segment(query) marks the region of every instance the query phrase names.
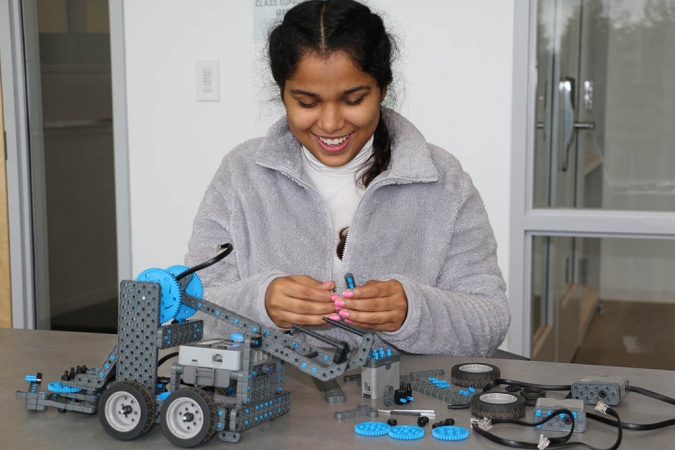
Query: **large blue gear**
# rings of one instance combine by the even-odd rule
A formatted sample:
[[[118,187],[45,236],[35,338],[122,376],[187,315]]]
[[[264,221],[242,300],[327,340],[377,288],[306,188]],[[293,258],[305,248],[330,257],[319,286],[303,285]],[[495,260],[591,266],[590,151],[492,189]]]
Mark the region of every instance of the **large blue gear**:
[[[181,294],[179,285],[174,276],[164,269],[154,268],[144,270],[135,278],[139,281],[152,282],[156,282],[160,284],[161,288],[160,311],[160,323],[163,324],[170,321],[176,317],[181,305]]]
[[[380,422],[362,422],[355,425],[355,432],[360,435],[367,436],[379,436],[386,435],[390,429],[390,425]]]
[[[52,392],[63,394],[77,393],[82,391],[82,389],[75,387],[65,386],[60,383],[60,381],[56,381],[48,384],[48,390]]]
[[[468,429],[456,426],[443,426],[432,429],[432,436],[437,439],[449,441],[453,441],[462,440],[468,438],[469,434]]]
[[[200,279],[196,273],[193,273],[191,280],[186,287],[185,291],[189,294],[196,298],[203,299],[203,285]],[[186,320],[197,312],[197,310],[182,303],[175,318],[177,321],[182,322]],[[175,265],[165,269],[175,277],[176,276],[188,269],[188,267],[183,265]]]
[[[399,425],[390,428],[388,432],[389,436],[395,439],[404,440],[414,440],[422,438],[426,434],[423,428],[415,426],[403,425]]]

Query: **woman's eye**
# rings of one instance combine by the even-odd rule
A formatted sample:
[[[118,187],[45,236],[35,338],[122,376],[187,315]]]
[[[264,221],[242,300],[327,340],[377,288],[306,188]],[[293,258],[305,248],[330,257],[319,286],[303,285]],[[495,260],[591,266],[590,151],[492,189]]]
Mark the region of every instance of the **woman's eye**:
[[[346,100],[345,103],[350,106],[354,106],[358,105],[362,103],[364,98],[362,97],[357,100],[352,101],[350,100]]]
[[[311,108],[317,105],[317,102],[308,103],[304,103],[298,100],[298,105],[303,108]]]

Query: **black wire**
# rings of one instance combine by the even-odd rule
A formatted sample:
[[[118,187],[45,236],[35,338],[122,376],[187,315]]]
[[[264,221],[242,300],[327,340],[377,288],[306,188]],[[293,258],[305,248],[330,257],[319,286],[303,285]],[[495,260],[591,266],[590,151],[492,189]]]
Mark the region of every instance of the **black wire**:
[[[614,427],[620,427],[624,429],[639,431],[646,431],[664,428],[670,426],[675,425],[675,419],[671,419],[659,422],[644,424],[639,424],[622,422],[618,422],[602,416],[591,413],[587,413],[587,417]],[[626,389],[667,403],[675,405],[675,399],[640,387],[628,385]]]
[[[559,409],[554,411],[542,421],[530,423],[514,419],[493,419],[492,424],[507,423],[536,427],[551,420],[559,414],[564,414],[568,416],[572,419],[572,426],[570,431],[567,435],[556,438],[555,437],[549,438],[550,445],[546,449],[560,449],[578,446],[584,447],[593,450],[602,450],[585,443],[569,441],[574,431],[574,417],[571,411],[567,409]],[[498,444],[515,448],[535,449],[539,448],[538,443],[519,441],[501,438],[483,429],[476,423],[471,425],[473,430],[482,436]],[[605,450],[615,450],[620,446],[622,439],[622,428],[619,427],[617,440],[613,445]],[[617,418],[617,423],[621,424],[619,416],[617,412],[611,408],[607,408],[606,413]]]
[[[174,352],[166,355],[159,359],[157,363],[157,367],[159,367],[168,360],[174,357],[179,355],[179,353],[178,352]]]
[[[189,275],[218,262],[227,256],[233,251],[233,246],[230,242],[219,246],[218,248],[222,250],[219,254],[212,258],[207,261],[192,267],[182,272],[175,277],[177,281]]]
[[[571,385],[546,385],[534,384],[520,381],[505,379],[496,379],[488,384],[483,388],[483,392],[487,392],[497,386],[503,384],[514,385],[518,386],[522,388],[526,387],[533,388],[541,388],[539,389],[558,391],[571,390]]]

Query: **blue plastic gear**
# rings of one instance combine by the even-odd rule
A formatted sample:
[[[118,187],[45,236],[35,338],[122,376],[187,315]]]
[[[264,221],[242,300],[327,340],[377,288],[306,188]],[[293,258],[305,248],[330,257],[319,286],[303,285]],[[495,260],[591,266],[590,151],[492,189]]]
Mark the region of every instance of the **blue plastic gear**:
[[[191,280],[186,287],[185,291],[196,298],[203,299],[203,285],[200,279],[195,272],[192,276]],[[186,320],[195,314],[197,310],[182,303],[175,318],[177,321],[182,322]],[[183,265],[175,265],[165,269],[175,277],[189,268]]]
[[[454,426],[443,426],[432,429],[432,436],[437,439],[441,440],[450,441],[455,441],[467,439],[469,435],[468,429],[462,427]]]
[[[367,436],[379,436],[386,435],[390,429],[390,425],[380,422],[362,422],[355,425],[355,432],[360,435]]]
[[[48,384],[48,390],[52,392],[64,394],[68,394],[81,392],[82,389],[74,387],[66,386],[61,385],[60,381],[55,381],[57,382],[52,382]]]
[[[181,294],[179,285],[174,276],[164,269],[154,268],[144,270],[135,278],[139,281],[152,282],[156,282],[160,284],[161,288],[160,311],[160,323],[162,324],[170,321],[174,319],[180,308],[181,304]]]
[[[171,393],[172,392],[164,392],[162,393],[156,395],[158,396],[156,396],[158,400],[164,401],[168,398]]]
[[[425,433],[424,429],[420,427],[415,426],[403,425],[399,425],[390,428],[388,432],[389,436],[395,439],[404,440],[415,440],[424,437]]]

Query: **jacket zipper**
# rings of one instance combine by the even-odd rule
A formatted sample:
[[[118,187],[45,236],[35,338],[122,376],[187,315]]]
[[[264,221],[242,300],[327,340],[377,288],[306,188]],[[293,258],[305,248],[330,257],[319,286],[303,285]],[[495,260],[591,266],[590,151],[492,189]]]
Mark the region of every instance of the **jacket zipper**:
[[[329,247],[332,251],[334,226],[331,214],[326,202],[316,188],[295,175],[291,172],[259,163],[260,166],[276,171],[283,174],[288,178],[304,186],[308,189],[316,193],[320,197],[325,211],[327,208],[331,232],[329,237],[330,243]],[[436,181],[437,179],[430,178],[421,180],[402,177],[395,177],[393,178],[383,178],[374,182],[367,187],[356,208],[353,216],[356,217],[361,204],[368,192],[373,190],[376,185],[385,181],[392,180],[400,180],[409,181],[411,185]],[[345,273],[345,256],[347,253],[347,249],[351,227],[351,224],[345,237],[345,244],[343,249],[340,267],[340,273]],[[330,270],[330,281],[335,281],[335,291],[338,291],[338,283],[345,284],[344,280],[333,280],[333,270]],[[332,261],[331,251],[329,253],[329,261]]]
[[[295,175],[292,172],[258,163],[263,167],[276,171],[283,174],[288,178],[302,185],[308,189],[316,193],[321,200],[325,211],[327,209],[330,227],[329,240],[329,249],[333,250],[333,239],[334,225],[332,220],[332,216],[328,207],[327,203],[316,188]],[[329,259],[331,268],[329,271],[330,281],[335,281],[337,288],[337,281],[333,280],[332,263],[332,259],[331,252],[329,252]]]

